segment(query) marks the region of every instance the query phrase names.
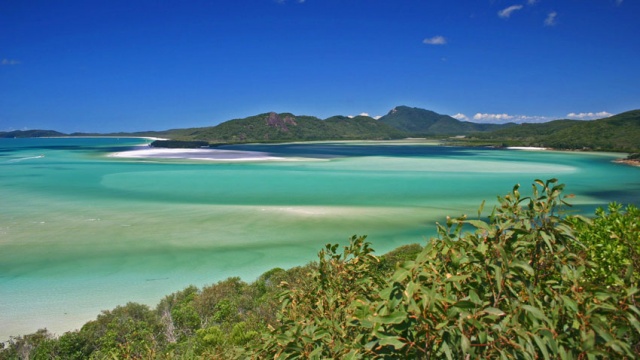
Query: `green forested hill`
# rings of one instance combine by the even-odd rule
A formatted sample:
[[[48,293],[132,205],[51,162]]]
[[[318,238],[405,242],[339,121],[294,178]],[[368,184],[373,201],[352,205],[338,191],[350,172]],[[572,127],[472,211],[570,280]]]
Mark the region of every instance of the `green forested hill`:
[[[448,115],[442,115],[432,111],[404,106],[398,106],[393,109],[386,115],[378,120],[397,129],[415,136],[450,135],[461,135],[476,132],[489,131],[513,126],[515,124],[504,124],[500,125],[494,124],[481,124],[464,121],[460,121]]]
[[[383,139],[394,139],[404,137],[408,135],[370,117],[358,116],[353,118],[338,116],[323,120],[310,116],[298,116],[288,113],[279,114],[272,112],[240,119],[236,119],[225,122],[213,127],[179,130],[175,130],[169,133],[172,138],[183,140],[199,140],[214,143],[276,142],[291,141],[334,140]]]
[[[56,131],[50,130],[15,130],[17,131],[4,132],[0,132],[0,138],[24,138],[45,137],[55,137],[64,136],[65,134]]]
[[[524,124],[488,133],[479,133],[471,135],[470,139],[484,140],[529,146],[538,146],[565,149],[635,152],[640,152],[640,110],[633,110],[607,118],[589,121],[567,120],[559,120],[538,124]]]
[[[536,146],[566,149],[605,151],[640,152],[640,110],[629,111],[608,118],[590,121],[568,120],[557,120],[546,123],[526,124],[482,124],[462,121],[424,109],[398,106],[378,120],[365,116],[348,117],[342,116],[334,116],[324,120],[311,116],[297,116],[290,113],[265,113],[241,119],[230,120],[211,127],[193,128],[127,133],[96,134],[78,133],[70,134],[74,136],[141,136],[166,138],[182,141],[202,141],[212,144],[262,142],[313,141],[326,140],[379,140],[409,137],[467,135],[466,144],[478,144]],[[66,134],[48,130],[30,130],[24,131],[0,132],[0,137],[45,137],[66,136]]]
[[[241,119],[230,120],[212,127],[172,130],[163,133],[160,137],[168,137],[175,140],[196,141],[206,141],[213,144],[220,143],[269,142],[296,141],[333,140],[369,140],[392,139],[415,136],[460,135],[506,127],[513,125],[478,124],[469,122],[463,122],[446,115],[441,115],[431,111],[403,106],[398,106],[378,120],[365,116],[348,117],[344,116],[334,116],[324,120],[311,116],[297,116],[290,113],[266,113]]]

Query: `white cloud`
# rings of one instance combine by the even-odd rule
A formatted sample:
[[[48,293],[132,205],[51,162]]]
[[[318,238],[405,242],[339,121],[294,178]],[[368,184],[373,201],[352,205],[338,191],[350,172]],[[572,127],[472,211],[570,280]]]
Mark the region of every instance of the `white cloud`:
[[[0,61],[0,65],[17,65],[21,63],[20,61],[13,59],[9,59],[5,58]]]
[[[368,118],[369,114],[365,112],[363,112],[358,115],[360,116],[367,116]]]
[[[383,116],[380,115],[379,115],[372,117],[376,120],[378,120]]]
[[[477,121],[494,122],[509,122],[512,118],[513,120],[513,116],[506,114],[496,114],[480,113],[476,113],[473,117],[473,119]]]
[[[461,113],[457,113],[457,114],[451,116],[454,118],[458,120],[464,121],[468,121],[470,119],[467,116]]]
[[[510,115],[505,113],[501,114],[477,113],[473,116],[473,121],[476,122],[492,123],[499,124],[511,122],[518,123],[534,123],[547,122],[553,120],[553,118],[542,116],[516,115]]]
[[[554,26],[556,23],[557,12],[553,11],[551,11],[547,16],[547,17],[544,22],[544,25],[547,26]]]
[[[443,45],[447,43],[446,39],[442,36],[436,36],[429,38],[425,38],[423,41],[424,44],[433,45]]]
[[[614,115],[605,111],[600,111],[602,112],[595,112],[597,113],[592,112],[574,113],[573,112],[566,115],[568,119],[586,120],[599,119],[609,117]]]
[[[509,18],[513,12],[514,12],[523,8],[523,5],[512,5],[498,12],[498,16],[502,18]]]

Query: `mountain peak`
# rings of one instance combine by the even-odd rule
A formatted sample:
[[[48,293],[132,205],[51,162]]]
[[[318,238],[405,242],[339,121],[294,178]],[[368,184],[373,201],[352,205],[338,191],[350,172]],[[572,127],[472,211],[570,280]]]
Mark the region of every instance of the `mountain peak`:
[[[433,111],[419,108],[406,106],[395,106],[388,114],[378,120],[400,130],[412,134],[412,136],[431,135],[460,135],[478,131],[488,131],[490,126],[466,122],[462,122],[450,116],[439,114]]]

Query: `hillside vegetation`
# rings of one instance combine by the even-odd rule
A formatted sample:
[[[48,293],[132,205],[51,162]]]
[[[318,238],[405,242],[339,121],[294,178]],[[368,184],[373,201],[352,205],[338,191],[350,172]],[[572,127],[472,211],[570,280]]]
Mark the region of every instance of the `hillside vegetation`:
[[[493,131],[499,129],[508,128],[516,124],[505,124],[501,125],[493,124],[482,124],[465,121],[461,121],[447,115],[442,115],[432,111],[404,106],[398,106],[393,109],[387,114],[378,120],[414,137],[423,136],[456,135],[462,135],[474,132]]]
[[[213,127],[193,129],[175,130],[169,133],[173,140],[194,140],[207,141],[213,144],[222,143],[271,142],[296,141],[343,140],[380,140],[422,136],[442,136],[466,134],[474,132],[503,128],[511,125],[476,124],[469,122],[463,122],[446,115],[441,115],[431,111],[403,106],[399,106],[393,109],[386,115],[377,120],[367,116],[348,117],[344,116],[334,116],[323,120],[310,116],[298,116],[288,113],[267,113],[240,119],[230,120]]]
[[[4,132],[0,132],[0,138],[24,138],[45,137],[56,137],[65,136],[65,134],[56,131],[48,130],[15,130],[17,131]]]
[[[323,120],[310,116],[298,116],[288,113],[279,114],[272,112],[240,119],[231,120],[212,127],[183,130],[176,134],[176,140],[194,140],[207,141],[212,144],[221,143],[277,142],[292,141],[334,140],[389,139],[405,138],[405,134],[385,124],[381,123],[370,117],[360,116],[351,118],[338,116]]]
[[[509,145],[518,144],[516,145],[546,147],[561,149],[630,152],[640,152],[640,110],[633,110],[606,118],[592,121],[560,120],[537,124],[523,124],[487,133],[477,133],[468,137],[472,140],[488,141]]]
[[[367,116],[348,117],[344,116],[334,116],[324,120],[311,116],[299,116],[289,113],[267,113],[223,122],[215,126],[129,133],[92,134],[88,133],[75,133],[71,136],[128,136],[168,138],[173,142],[156,142],[153,146],[166,147],[183,147],[240,143],[343,140],[382,140],[412,137],[436,137],[464,145],[529,146],[574,150],[610,151],[640,153],[640,110],[629,111],[608,118],[590,121],[568,120],[557,120],[545,123],[523,124],[484,124],[462,121],[424,109],[399,106],[377,120]],[[0,132],[0,137],[43,137],[68,136],[65,134],[48,130]],[[465,139],[450,139],[458,135],[466,135]]]
[[[11,339],[0,352],[0,359],[398,359],[561,359],[640,358],[640,292],[637,286],[640,274],[640,210],[611,203],[608,210],[600,209],[593,220],[561,213],[566,204],[562,186],[553,179],[546,181],[535,180],[529,197],[522,197],[519,185],[499,200],[486,221],[448,217],[438,228],[439,237],[431,239],[425,246],[409,245],[378,258],[364,237],[353,236],[344,248],[332,243],[320,251],[318,261],[302,267],[270,270],[250,284],[233,277],[201,289],[192,286],[165,297],[154,309],[133,302],[105,312],[79,329],[57,337],[45,330]]]

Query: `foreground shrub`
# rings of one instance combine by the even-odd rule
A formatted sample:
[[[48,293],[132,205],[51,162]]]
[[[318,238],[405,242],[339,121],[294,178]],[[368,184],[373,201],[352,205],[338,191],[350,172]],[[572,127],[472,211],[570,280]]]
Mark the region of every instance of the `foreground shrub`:
[[[588,262],[585,277],[587,281],[614,286],[630,286],[639,282],[640,278],[640,210],[631,204],[625,207],[617,203],[611,203],[606,211],[602,208],[596,209],[596,217],[592,220],[574,222],[578,239],[583,246],[582,248],[575,248],[576,252],[582,252]]]
[[[263,357],[286,359],[314,357],[452,359],[503,358],[531,359],[636,358],[640,334],[638,302],[640,293],[635,285],[612,290],[602,283],[592,282],[585,275],[586,251],[575,252],[571,249],[584,249],[584,245],[578,242],[573,228],[578,220],[564,218],[558,213],[566,203],[561,196],[563,186],[554,179],[545,182],[536,179],[531,197],[521,197],[518,186],[502,199],[487,221],[448,218],[446,225],[438,225],[439,238],[431,240],[414,261],[403,262],[382,284],[366,271],[372,259],[367,243],[353,241],[342,256],[335,254],[335,246],[327,246],[327,251],[320,254],[320,270],[312,275],[313,285],[308,294],[285,293],[280,327],[274,330],[260,350]],[[473,232],[461,232],[464,226],[474,227]],[[362,265],[363,271],[351,271]]]
[[[342,252],[338,252],[339,245],[328,245],[319,254],[319,263],[317,269],[309,272],[307,285],[291,287],[284,283],[286,289],[282,294],[282,309],[279,315],[280,325],[269,334],[264,335],[263,343],[257,350],[258,358],[281,358],[285,359],[302,358],[350,358],[361,352],[367,333],[366,328],[349,325],[354,318],[357,303],[368,303],[372,301],[383,281],[378,270],[378,259],[373,255],[373,251],[363,237],[354,236]]]

